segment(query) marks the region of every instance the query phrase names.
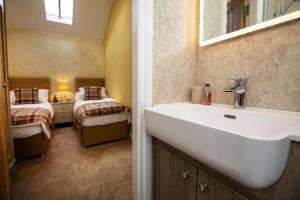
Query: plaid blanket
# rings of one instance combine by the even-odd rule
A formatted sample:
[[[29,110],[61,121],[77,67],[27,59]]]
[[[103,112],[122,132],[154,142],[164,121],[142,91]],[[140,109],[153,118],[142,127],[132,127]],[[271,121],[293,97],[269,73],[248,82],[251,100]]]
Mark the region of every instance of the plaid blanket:
[[[50,132],[51,134],[54,130],[54,129],[50,112],[46,109],[42,108],[12,108],[11,111],[12,126],[18,126],[32,124],[41,124],[43,130],[46,135],[50,138]]]
[[[107,102],[91,103],[90,103],[79,106],[76,110],[75,115],[75,125],[78,126],[78,125],[81,126],[86,118],[89,117],[94,116],[98,116],[114,114],[120,113],[124,112],[128,110],[126,106],[122,104],[115,101],[111,101]]]

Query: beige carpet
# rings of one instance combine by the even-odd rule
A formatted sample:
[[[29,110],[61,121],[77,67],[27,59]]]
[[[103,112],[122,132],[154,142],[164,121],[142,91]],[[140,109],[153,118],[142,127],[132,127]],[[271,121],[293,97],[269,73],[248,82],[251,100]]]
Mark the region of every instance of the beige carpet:
[[[14,200],[78,200],[132,200],[132,187],[131,140],[126,140],[85,148],[80,147],[78,135],[70,127],[57,129],[51,138],[51,146],[45,158],[36,158],[18,162],[16,166],[16,174],[13,181],[14,191]]]

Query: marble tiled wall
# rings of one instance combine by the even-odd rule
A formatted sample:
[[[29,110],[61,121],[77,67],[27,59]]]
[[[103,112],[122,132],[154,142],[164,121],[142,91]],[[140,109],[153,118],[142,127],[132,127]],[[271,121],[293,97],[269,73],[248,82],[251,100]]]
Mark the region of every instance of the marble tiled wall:
[[[268,30],[250,34],[246,36],[206,47],[199,47],[198,56],[197,79],[198,86],[206,83],[210,83],[213,91],[213,102],[220,103],[232,104],[233,98],[232,94],[223,92],[224,87],[228,86],[233,83],[227,79],[233,78],[246,77],[249,79],[248,84],[248,98],[247,100],[248,106],[296,111],[300,112],[300,21],[276,27]]]
[[[210,83],[213,91],[213,102],[219,103],[232,104],[233,98],[232,94],[224,93],[223,89],[231,84],[233,84],[226,79],[244,77],[249,78],[248,89],[248,106],[278,109],[294,111],[300,111],[300,21],[291,23],[255,33],[206,47],[198,47],[198,40],[199,4],[198,0],[188,0],[184,1],[178,0],[154,0],[154,33],[153,76],[153,104],[189,101],[191,88],[195,85],[201,85],[205,83]]]
[[[198,0],[188,0],[184,1],[180,0],[154,0],[154,21],[153,68],[153,100],[154,104],[175,102],[189,101],[191,88],[196,82],[197,55],[198,41],[198,11],[199,4]]]

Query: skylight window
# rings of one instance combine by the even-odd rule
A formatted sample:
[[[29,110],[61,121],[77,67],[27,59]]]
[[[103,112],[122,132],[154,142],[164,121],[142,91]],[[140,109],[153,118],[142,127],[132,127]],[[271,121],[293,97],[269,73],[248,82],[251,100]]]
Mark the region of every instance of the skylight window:
[[[44,0],[45,4],[46,17],[47,21],[49,21],[67,24],[72,25],[73,17],[73,0]]]

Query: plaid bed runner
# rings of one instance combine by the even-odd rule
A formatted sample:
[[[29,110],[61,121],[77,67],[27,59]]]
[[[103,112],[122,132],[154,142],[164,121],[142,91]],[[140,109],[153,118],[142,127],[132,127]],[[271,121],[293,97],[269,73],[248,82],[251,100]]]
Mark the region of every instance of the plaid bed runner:
[[[35,104],[39,103],[38,93],[38,89],[36,88],[19,88],[14,90],[16,98],[15,103],[16,104]]]
[[[95,86],[86,86],[84,87],[85,93],[85,98],[83,99],[88,100],[98,100],[102,99],[101,96],[101,87]]]
[[[42,108],[13,108],[11,109],[11,113],[12,125],[14,126],[25,125],[33,123],[39,123],[44,124],[49,132],[52,133],[54,130],[53,123],[52,125],[52,120],[50,112],[46,109]]]
[[[81,126],[83,123],[85,118],[92,116],[98,116],[114,114],[121,113],[127,111],[127,107],[124,105],[115,101],[111,101],[107,102],[91,103],[82,105],[77,108],[75,114],[75,126]]]

